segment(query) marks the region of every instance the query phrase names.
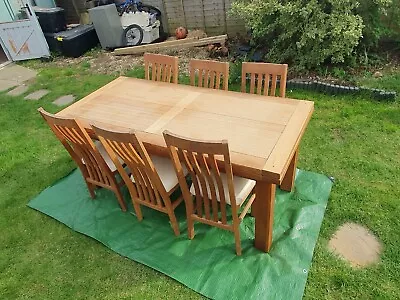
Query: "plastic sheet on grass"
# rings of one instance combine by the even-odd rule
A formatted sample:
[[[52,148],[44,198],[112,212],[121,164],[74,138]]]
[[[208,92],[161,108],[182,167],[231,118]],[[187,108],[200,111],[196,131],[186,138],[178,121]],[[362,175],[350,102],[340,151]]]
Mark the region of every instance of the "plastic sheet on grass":
[[[171,277],[197,292],[214,299],[301,299],[303,294],[316,242],[333,182],[323,175],[304,171],[297,172],[294,190],[290,193],[277,189],[274,217],[273,244],[270,253],[263,253],[253,247],[254,235],[254,218],[249,215],[245,217],[241,225],[242,256],[235,256],[234,238],[233,233],[201,224],[195,224],[195,237],[192,241],[187,238],[184,204],[177,208],[176,213],[179,221],[181,234],[178,238],[174,235],[167,216],[159,212],[143,207],[143,221],[139,223],[130,206],[130,212],[123,213],[120,209],[113,193],[102,188],[96,191],[97,196],[94,201],[90,197],[80,172],[76,170],[45,190],[29,202],[28,206],[56,219],[74,230],[97,240],[117,253],[148,266]],[[125,190],[125,200],[130,203],[129,193]]]

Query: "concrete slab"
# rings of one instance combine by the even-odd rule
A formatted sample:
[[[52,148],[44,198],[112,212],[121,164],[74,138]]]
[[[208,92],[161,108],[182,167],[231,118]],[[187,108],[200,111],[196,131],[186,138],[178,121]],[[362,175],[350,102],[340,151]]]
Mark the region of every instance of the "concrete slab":
[[[24,99],[29,100],[38,100],[50,92],[49,90],[42,89],[31,93],[24,97]]]
[[[366,228],[358,224],[352,223],[345,223],[337,230],[329,242],[328,246],[332,252],[337,254],[349,262],[351,266],[356,268],[363,267],[379,262],[382,249],[380,241]]]
[[[24,82],[33,78],[37,75],[37,71],[32,70],[18,65],[12,64],[7,65],[7,66],[0,68],[0,91],[3,91],[15,86],[17,86]]]
[[[28,68],[13,64],[10,64],[1,69],[0,70],[0,79],[3,80],[9,80],[13,81],[20,82],[20,83],[33,78],[37,75],[37,72]]]
[[[60,97],[54,101],[52,103],[58,106],[65,106],[70,104],[74,102],[75,98],[75,96],[71,95],[65,95]]]
[[[23,84],[21,85],[20,85],[15,88],[7,93],[8,95],[13,96],[19,96],[23,94],[28,90],[28,86],[24,84]]]
[[[1,80],[0,78],[0,92],[7,90],[18,85],[18,83],[13,81],[5,80]]]

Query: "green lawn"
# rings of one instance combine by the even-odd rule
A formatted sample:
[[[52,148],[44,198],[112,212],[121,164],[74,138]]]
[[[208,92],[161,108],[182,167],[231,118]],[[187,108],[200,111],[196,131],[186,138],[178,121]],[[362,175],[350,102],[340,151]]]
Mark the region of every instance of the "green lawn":
[[[74,168],[74,164],[36,111],[41,105],[48,111],[55,112],[59,109],[50,103],[58,96],[71,93],[81,98],[115,78],[110,75],[92,75],[89,64],[83,64],[78,68],[61,68],[48,67],[42,69],[31,89],[49,88],[52,92],[39,101],[26,101],[21,97],[9,97],[4,93],[0,93],[0,213],[0,299],[123,299],[197,299],[201,296],[171,279],[149,268],[119,256],[97,242],[73,231],[52,219],[26,207],[27,202],[45,188]],[[315,112],[302,142],[299,164],[300,168],[333,176],[336,180],[328,206],[315,252],[304,299],[400,299],[400,106],[399,102],[380,102],[348,96],[333,97],[304,91],[289,92],[287,97],[315,100]],[[384,252],[378,265],[359,270],[355,270],[327,250],[327,242],[337,227],[348,220],[367,226],[382,241]],[[400,77],[391,76],[388,86],[400,86]],[[129,76],[143,76],[143,69],[129,71]],[[184,83],[188,78],[181,78]]]

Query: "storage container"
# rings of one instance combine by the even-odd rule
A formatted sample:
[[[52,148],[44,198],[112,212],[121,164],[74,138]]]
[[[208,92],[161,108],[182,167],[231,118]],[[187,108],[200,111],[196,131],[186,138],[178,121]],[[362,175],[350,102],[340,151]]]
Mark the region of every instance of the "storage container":
[[[45,34],[46,39],[50,48],[50,50],[60,52],[65,56],[72,57],[78,57],[80,56],[97,45],[99,42],[96,32],[93,25],[79,25],[75,27],[68,30],[56,33],[48,34],[50,33]]]
[[[57,8],[47,8],[35,7],[33,8],[43,32],[48,33],[56,33],[61,31],[66,30],[66,23],[65,12],[63,8],[55,7]]]

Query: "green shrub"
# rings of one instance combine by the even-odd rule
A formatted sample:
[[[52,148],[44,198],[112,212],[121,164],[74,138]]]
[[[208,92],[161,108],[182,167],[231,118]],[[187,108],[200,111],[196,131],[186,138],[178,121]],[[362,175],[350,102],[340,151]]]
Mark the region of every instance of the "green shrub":
[[[236,0],[232,5],[232,12],[245,20],[247,27],[251,29],[254,43],[265,46],[268,50],[267,60],[278,63],[287,62],[299,69],[313,69],[324,63],[341,63],[354,54],[364,34],[370,41],[363,47],[363,51],[372,45],[383,35],[382,27],[377,27],[377,23],[381,24],[381,16],[385,8],[390,4],[392,0],[363,0],[363,5],[354,0],[249,0]],[[368,19],[369,23],[365,24],[363,18]]]

